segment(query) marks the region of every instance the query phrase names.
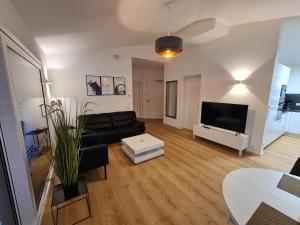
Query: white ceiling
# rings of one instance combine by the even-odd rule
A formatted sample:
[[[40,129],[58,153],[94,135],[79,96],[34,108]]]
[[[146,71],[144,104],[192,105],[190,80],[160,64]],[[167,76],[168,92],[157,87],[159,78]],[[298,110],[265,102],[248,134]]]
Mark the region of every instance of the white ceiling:
[[[51,54],[84,50],[85,49],[118,47],[152,43],[157,36],[166,34],[169,28],[172,33],[186,25],[198,19],[215,18],[230,26],[240,24],[287,17],[300,15],[300,0],[174,0],[171,13],[170,20],[168,20],[168,11],[165,3],[169,0],[25,0],[11,0],[15,7],[42,47],[46,54]]]

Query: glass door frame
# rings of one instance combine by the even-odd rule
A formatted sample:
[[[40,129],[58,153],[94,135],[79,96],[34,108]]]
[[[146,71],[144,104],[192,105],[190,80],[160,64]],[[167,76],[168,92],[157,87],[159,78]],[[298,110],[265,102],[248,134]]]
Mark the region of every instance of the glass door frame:
[[[18,216],[19,224],[26,225],[37,224],[38,220],[38,208],[35,200],[28,163],[25,151],[25,147],[21,125],[16,118],[16,110],[17,106],[16,97],[13,90],[11,71],[8,66],[8,49],[10,49],[35,67],[40,70],[40,77],[42,83],[43,71],[41,62],[20,42],[11,34],[6,30],[0,29],[0,122],[2,129],[3,141],[6,165],[10,173],[9,179],[13,190],[13,196],[15,203]],[[44,100],[45,101],[44,87],[41,83]],[[42,204],[38,205],[40,209]]]

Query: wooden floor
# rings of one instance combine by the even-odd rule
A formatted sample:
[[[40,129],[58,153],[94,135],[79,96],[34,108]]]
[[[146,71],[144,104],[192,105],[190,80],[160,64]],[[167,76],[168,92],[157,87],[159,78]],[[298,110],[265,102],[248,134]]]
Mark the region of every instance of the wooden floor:
[[[92,216],[79,224],[90,225],[186,225],[230,224],[221,189],[223,180],[226,174],[235,169],[246,167],[258,167],[289,171],[296,159],[300,154],[300,139],[289,137],[283,137],[268,148],[262,157],[246,154],[242,158],[238,157],[238,152],[228,148],[200,139],[193,140],[191,131],[181,130],[164,125],[159,121],[148,121],[146,125],[147,132],[165,141],[165,155],[138,165],[133,165],[121,150],[121,144],[114,144],[109,147],[110,163],[108,167],[108,180],[102,180],[103,174],[102,168],[91,172],[87,174]],[[71,224],[77,217],[86,215],[87,211],[82,201],[66,210],[61,210],[59,224]],[[50,207],[50,193],[46,205],[42,225],[53,225]]]

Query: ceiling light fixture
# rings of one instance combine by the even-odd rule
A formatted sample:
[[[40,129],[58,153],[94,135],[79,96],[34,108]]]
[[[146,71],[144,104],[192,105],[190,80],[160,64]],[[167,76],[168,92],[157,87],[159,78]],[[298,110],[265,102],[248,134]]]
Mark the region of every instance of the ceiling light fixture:
[[[179,53],[182,52],[183,48],[182,49],[183,43],[183,39],[177,36],[171,36],[169,30],[167,36],[159,37],[155,42],[155,52],[160,56],[166,58],[172,58],[178,56]],[[170,17],[172,4],[172,0],[170,1],[169,1],[165,4],[168,6],[169,16],[169,21],[170,21]],[[169,29],[170,27],[170,23],[169,24]]]

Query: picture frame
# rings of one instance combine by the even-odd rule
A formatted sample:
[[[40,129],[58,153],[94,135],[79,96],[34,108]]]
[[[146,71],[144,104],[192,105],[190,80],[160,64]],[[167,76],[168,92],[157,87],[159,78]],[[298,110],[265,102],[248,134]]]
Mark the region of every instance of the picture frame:
[[[102,95],[114,95],[114,81],[113,77],[105,76],[101,76],[101,83],[102,91]]]
[[[124,77],[114,77],[114,95],[126,95],[126,78]]]
[[[100,76],[90,75],[86,75],[86,82],[87,96],[101,96],[102,94],[102,88]]]

